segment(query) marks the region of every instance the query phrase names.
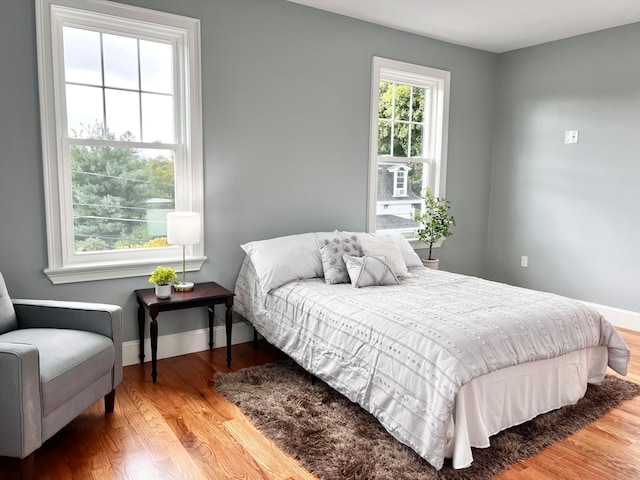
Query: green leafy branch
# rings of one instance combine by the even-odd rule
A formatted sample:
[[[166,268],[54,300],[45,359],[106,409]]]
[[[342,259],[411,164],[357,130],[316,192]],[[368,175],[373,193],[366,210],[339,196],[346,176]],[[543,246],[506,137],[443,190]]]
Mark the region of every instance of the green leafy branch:
[[[448,237],[452,235],[451,228],[456,225],[455,218],[448,213],[451,206],[450,201],[442,197],[435,197],[431,188],[427,188],[423,196],[425,203],[425,207],[423,211],[414,211],[413,216],[413,220],[421,225],[416,232],[421,241],[425,242],[429,247],[429,254],[428,259],[432,261],[432,250],[433,246],[439,239]]]

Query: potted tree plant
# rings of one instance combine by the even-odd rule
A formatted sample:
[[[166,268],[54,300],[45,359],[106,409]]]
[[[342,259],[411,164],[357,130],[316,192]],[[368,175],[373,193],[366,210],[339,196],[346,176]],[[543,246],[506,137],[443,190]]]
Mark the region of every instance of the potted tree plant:
[[[169,298],[171,294],[171,287],[173,283],[178,281],[178,277],[174,268],[166,266],[158,266],[151,274],[148,281],[155,284],[155,293],[158,298],[162,299]]]
[[[416,232],[419,239],[427,244],[429,248],[429,253],[428,258],[422,261],[428,268],[438,269],[439,259],[432,259],[432,250],[435,243],[442,238],[452,236],[451,227],[455,226],[456,222],[454,217],[449,215],[448,211],[451,206],[450,201],[442,197],[435,197],[431,188],[427,188],[423,196],[425,203],[425,207],[423,211],[414,211],[413,216],[413,220],[421,225]]]

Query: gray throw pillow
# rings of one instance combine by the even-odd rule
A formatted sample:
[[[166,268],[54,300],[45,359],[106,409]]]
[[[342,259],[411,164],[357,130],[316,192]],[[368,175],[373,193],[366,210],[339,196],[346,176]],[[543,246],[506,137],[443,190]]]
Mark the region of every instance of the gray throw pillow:
[[[322,261],[325,281],[328,284],[349,283],[350,278],[342,255],[357,256],[362,255],[362,249],[356,237],[343,238],[336,235],[335,237],[323,240],[319,248]]]
[[[371,286],[392,285],[398,285],[399,281],[387,263],[386,257],[382,256],[372,256],[356,257],[345,255],[343,257],[351,280],[352,286],[356,288]]]

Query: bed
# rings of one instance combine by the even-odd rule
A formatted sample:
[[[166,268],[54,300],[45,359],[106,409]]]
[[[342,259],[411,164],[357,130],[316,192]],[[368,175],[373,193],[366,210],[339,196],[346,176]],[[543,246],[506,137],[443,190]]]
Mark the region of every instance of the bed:
[[[546,412],[578,401],[584,394],[588,383],[601,383],[608,366],[625,375],[630,351],[610,323],[595,310],[569,298],[424,267],[406,239],[398,234],[377,235],[355,232],[315,232],[253,242],[241,245],[246,254],[235,286],[235,311],[254,325],[257,332],[307,370],[374,415],[390,434],[413,449],[438,470],[449,457],[454,468],[465,468],[473,462],[471,447],[488,447],[490,435]]]

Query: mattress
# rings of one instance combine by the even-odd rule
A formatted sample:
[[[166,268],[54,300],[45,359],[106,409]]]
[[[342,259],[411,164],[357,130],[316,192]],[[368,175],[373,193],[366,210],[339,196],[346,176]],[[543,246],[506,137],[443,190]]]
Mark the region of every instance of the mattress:
[[[445,457],[452,457],[454,468],[464,468],[472,462],[471,447],[487,447],[491,435],[509,426],[524,422],[538,414],[576,401],[583,396],[588,382],[601,382],[607,365],[625,374],[629,354],[625,344],[612,327],[599,313],[573,300],[466,276],[420,268],[411,268],[411,276],[396,286],[355,289],[348,284],[328,285],[320,278],[294,280],[264,294],[246,257],[236,284],[236,312],[246,318],[271,343],[286,353],[304,368],[374,415],[391,435],[412,448],[436,468],[441,468]]]

